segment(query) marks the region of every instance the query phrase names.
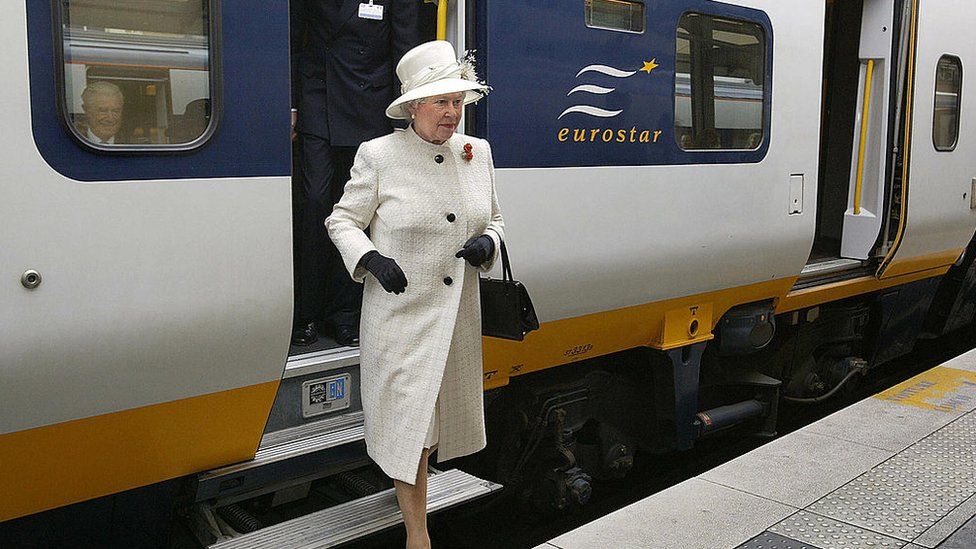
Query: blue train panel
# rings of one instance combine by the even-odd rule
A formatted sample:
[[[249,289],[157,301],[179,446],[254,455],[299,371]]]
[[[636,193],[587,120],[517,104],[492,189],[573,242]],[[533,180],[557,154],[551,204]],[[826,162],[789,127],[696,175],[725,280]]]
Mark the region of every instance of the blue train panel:
[[[552,167],[743,163],[758,162],[765,156],[770,138],[770,109],[773,32],[769,18],[761,11],[704,0],[645,0],[643,32],[624,32],[586,26],[585,0],[550,0],[536,3],[516,0],[492,0],[478,5],[477,47],[481,70],[494,90],[476,111],[478,132],[491,140],[496,167]],[[715,77],[716,119],[734,129],[748,108],[762,118],[762,126],[749,137],[737,137],[739,144],[754,138],[746,150],[728,150],[715,143],[712,150],[684,150],[681,139],[688,139],[675,124],[691,107],[689,74],[676,74],[678,25],[685,14],[700,14],[749,23],[764,34],[765,56],[751,82],[760,81],[758,89],[750,90],[747,78]]]

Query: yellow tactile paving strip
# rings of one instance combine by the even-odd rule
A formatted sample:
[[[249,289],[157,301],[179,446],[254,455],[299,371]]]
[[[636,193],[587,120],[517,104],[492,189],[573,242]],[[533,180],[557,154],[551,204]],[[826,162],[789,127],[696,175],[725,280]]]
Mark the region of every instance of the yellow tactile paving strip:
[[[962,413],[973,409],[976,404],[976,372],[972,372],[944,366],[938,366],[877,394],[874,398],[898,403],[903,405],[951,413]]]

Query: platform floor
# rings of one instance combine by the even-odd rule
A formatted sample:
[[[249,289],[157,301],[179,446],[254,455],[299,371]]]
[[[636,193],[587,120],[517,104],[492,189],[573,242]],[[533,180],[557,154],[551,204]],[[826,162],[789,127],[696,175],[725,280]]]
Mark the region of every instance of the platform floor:
[[[851,548],[976,549],[976,367],[976,349],[718,467],[549,541],[536,549],[618,548],[741,549],[846,549]]]

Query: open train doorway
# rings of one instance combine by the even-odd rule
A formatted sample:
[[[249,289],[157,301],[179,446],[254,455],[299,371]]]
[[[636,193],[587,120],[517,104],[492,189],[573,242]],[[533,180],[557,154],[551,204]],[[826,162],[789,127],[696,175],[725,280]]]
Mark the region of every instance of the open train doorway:
[[[406,121],[391,121],[381,112],[400,92],[400,83],[395,74],[396,61],[410,48],[437,38],[438,3],[413,1],[412,6],[387,8],[387,19],[369,19],[355,15],[355,4],[292,1],[289,6],[289,37],[294,61],[292,79],[292,161],[294,315],[289,357],[334,353],[358,358],[358,336],[363,284],[351,280],[340,255],[325,230],[324,221],[341,198],[350,176],[358,144],[407,126]],[[373,21],[388,21],[382,26],[389,35],[383,40],[371,40]],[[343,68],[342,77],[326,77],[335,65]],[[456,43],[458,34],[453,17],[451,29]],[[358,101],[345,101],[351,97],[359,97]]]
[[[896,54],[893,44],[897,33],[896,0],[846,0],[828,2],[826,12],[823,75],[823,91],[816,233],[807,268],[818,265],[827,270],[845,270],[859,267],[876,255],[878,239],[885,216],[891,132],[890,115],[893,99],[891,95],[894,65],[891,61]]]

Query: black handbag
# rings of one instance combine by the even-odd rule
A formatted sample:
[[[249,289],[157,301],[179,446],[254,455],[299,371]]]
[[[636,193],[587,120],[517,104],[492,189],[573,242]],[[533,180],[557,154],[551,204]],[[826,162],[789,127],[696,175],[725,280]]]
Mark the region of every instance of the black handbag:
[[[488,277],[480,277],[480,291],[482,322],[482,332],[485,336],[522,341],[526,333],[539,328],[539,322],[526,288],[513,277],[505,243],[501,242],[501,252],[503,279],[495,279]]]

